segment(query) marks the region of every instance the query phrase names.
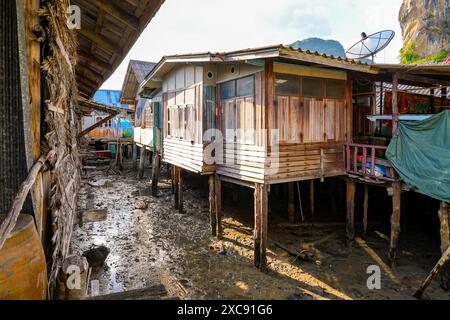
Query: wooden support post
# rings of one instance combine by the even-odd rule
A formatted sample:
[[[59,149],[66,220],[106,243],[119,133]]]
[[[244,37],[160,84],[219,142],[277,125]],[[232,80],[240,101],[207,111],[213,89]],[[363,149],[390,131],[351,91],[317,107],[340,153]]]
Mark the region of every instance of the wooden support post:
[[[152,168],[152,186],[151,184],[152,192],[152,196],[156,197],[158,192],[158,184],[160,168],[160,155],[156,152],[155,151],[153,155]]]
[[[144,174],[144,169],[145,159],[146,151],[144,147],[140,147],[140,158],[139,163],[138,178],[141,179],[143,178]]]
[[[132,150],[132,158],[133,166],[133,170],[137,170],[137,147],[136,143],[133,143]]]
[[[177,211],[179,208],[179,189],[178,185],[179,183],[178,179],[179,177],[178,173],[179,169],[175,166],[171,166],[173,167],[173,179],[174,197],[174,207]]]
[[[393,192],[392,199],[392,207],[391,224],[390,247],[388,256],[392,267],[395,266],[398,239],[400,231],[400,224],[401,202],[401,182],[393,182],[392,185]]]
[[[266,271],[267,264],[266,251],[267,253],[268,230],[268,185],[261,185],[261,241],[260,250],[261,250],[260,257],[261,255],[259,269],[262,271]]]
[[[258,269],[261,264],[261,258],[260,254],[261,250],[261,192],[259,184],[255,184],[254,195],[254,264]]]
[[[311,217],[314,217],[315,212],[314,197],[314,180],[311,180],[310,183],[310,201],[311,213]]]
[[[288,185],[288,221],[292,223],[295,222],[295,218],[294,199],[294,182],[289,182]]]
[[[435,91],[434,89],[430,89],[430,102],[431,112],[434,113],[438,113],[439,111],[440,110],[436,110],[435,101]]]
[[[346,227],[347,239],[348,243],[351,243],[354,239],[355,232],[354,223],[354,219],[355,197],[355,182],[350,179],[346,179],[346,187],[347,191],[346,192],[347,218]]]
[[[178,168],[178,179],[177,177],[178,183],[178,209],[180,213],[183,213],[183,182],[182,167]]]
[[[450,247],[450,225],[449,227],[450,219],[450,208],[447,202],[442,201],[440,207],[439,213],[440,223],[441,250],[442,254],[444,254],[446,250]],[[450,265],[447,263],[443,268],[440,274],[440,279],[441,287],[446,290],[450,290]]]
[[[442,111],[446,110],[447,104],[447,88],[445,87],[446,88],[441,88],[441,104],[440,111]]]
[[[398,85],[399,77],[398,73],[394,73],[393,75],[392,86],[392,135],[393,137],[396,132],[398,127],[399,116],[398,103]]]
[[[365,236],[367,234],[368,220],[368,207],[369,193],[368,191],[369,187],[366,183],[364,186],[364,207],[363,222],[364,232]]]
[[[223,235],[222,218],[223,213],[222,210],[222,200],[221,202],[222,196],[222,180],[220,176],[216,174],[215,178],[215,182],[216,212],[217,236],[218,239],[222,239]]]
[[[209,194],[209,204],[210,218],[211,232],[212,236],[217,236],[217,228],[216,209],[216,205],[215,200],[216,202],[215,189],[215,176],[211,174],[208,178]]]
[[[260,184],[256,184],[255,187],[254,199],[255,201],[255,211],[254,244],[254,264],[262,271],[266,271],[266,256],[267,246],[268,212],[268,189],[266,185]]]

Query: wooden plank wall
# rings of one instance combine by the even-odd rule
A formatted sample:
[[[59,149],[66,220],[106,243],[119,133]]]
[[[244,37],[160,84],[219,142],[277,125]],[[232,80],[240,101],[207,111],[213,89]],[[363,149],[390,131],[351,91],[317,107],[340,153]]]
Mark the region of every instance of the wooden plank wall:
[[[240,180],[261,183],[264,181],[265,162],[265,153],[263,129],[264,119],[264,72],[258,72],[254,74],[255,91],[254,89],[254,97],[248,97],[232,99],[220,101],[221,116],[220,127],[225,136],[224,139],[223,164],[217,165],[217,173]],[[240,128],[245,131],[237,135],[235,140],[233,136],[226,136],[225,131],[234,128]],[[253,135],[251,130],[254,129]]]
[[[238,99],[220,100],[222,131],[232,128],[255,128],[257,132],[255,136],[245,137],[236,137],[224,136],[224,159],[225,163],[217,166],[217,172],[222,175],[241,180],[260,183],[278,183],[340,175],[344,174],[344,164],[343,145],[351,136],[351,121],[348,91],[345,99],[323,99],[304,97],[277,96],[273,104],[269,104],[267,124],[270,129],[278,129],[279,144],[270,144],[270,148],[265,148],[263,131],[265,110],[264,97],[264,72],[255,73],[255,96]]]
[[[164,135],[163,144],[163,160],[169,163],[193,172],[205,174],[214,172],[214,166],[206,165],[203,160],[203,149],[204,151],[203,136],[203,73],[201,67],[187,66],[183,66],[175,69],[166,76],[163,82]]]

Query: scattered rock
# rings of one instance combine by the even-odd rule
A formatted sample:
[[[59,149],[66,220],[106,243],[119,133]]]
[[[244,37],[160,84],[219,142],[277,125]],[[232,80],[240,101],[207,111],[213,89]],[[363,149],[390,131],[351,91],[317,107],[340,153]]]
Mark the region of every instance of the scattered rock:
[[[98,268],[102,266],[110,252],[110,249],[104,246],[98,246],[83,252],[83,256],[85,256],[88,262],[90,267],[94,268]]]
[[[144,210],[148,208],[148,203],[144,200],[138,200],[135,204],[134,208],[137,209],[139,209]]]

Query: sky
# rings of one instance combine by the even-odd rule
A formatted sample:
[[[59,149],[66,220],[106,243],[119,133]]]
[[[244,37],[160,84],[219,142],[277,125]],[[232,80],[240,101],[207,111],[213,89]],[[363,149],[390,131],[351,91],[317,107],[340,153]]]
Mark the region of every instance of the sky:
[[[279,44],[288,44],[311,37],[339,40],[346,49],[359,40],[361,32],[369,34],[382,30],[389,29],[396,31],[396,36],[390,45],[376,57],[375,61],[381,63],[397,63],[402,42],[401,30],[398,20],[398,15],[402,0],[379,0],[375,1],[361,0],[166,0],[151,22],[143,32],[120,66],[103,85],[101,89],[121,89],[128,64],[130,59],[158,62],[164,55],[210,51],[216,52]]]

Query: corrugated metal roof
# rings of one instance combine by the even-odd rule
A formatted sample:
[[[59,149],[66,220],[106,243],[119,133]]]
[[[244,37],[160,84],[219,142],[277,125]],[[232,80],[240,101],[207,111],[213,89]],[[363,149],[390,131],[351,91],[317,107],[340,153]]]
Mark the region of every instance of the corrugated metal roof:
[[[338,68],[376,73],[376,70],[370,67],[374,66],[362,61],[354,60],[344,57],[322,54],[317,51],[313,52],[309,50],[296,49],[281,44],[253,48],[248,48],[239,50],[224,52],[217,52],[215,53],[209,52],[167,55],[162,58],[146,78],[147,81],[160,72],[161,67],[167,63],[187,62],[202,59],[206,61],[222,62],[251,59],[253,54],[255,59],[274,58],[281,58],[294,59],[300,61],[308,62],[333,66]],[[320,62],[313,62],[314,58],[319,58]],[[144,80],[140,85],[146,85]],[[286,54],[291,54],[291,57],[287,57]],[[341,63],[337,67],[336,63]]]
[[[145,80],[146,77],[154,67],[155,67],[156,63],[144,61],[136,60],[130,60],[129,64],[133,71],[138,83],[140,83]]]
[[[120,103],[120,101],[121,91],[117,90],[98,90],[95,94],[92,100],[101,104],[108,105],[106,106],[111,106],[124,109],[129,109],[129,105]]]

